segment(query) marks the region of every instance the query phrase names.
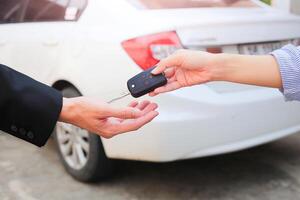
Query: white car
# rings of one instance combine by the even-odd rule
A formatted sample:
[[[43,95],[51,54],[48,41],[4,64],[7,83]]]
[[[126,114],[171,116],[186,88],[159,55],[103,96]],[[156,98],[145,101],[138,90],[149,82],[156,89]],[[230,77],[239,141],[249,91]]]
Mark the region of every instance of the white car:
[[[95,97],[108,101],[126,91],[126,81],[137,73],[154,65],[161,59],[181,48],[202,50],[218,53],[265,54],[288,43],[300,45],[300,21],[298,17],[276,10],[257,1],[245,0],[218,0],[214,1],[204,0],[199,1],[183,0],[114,0],[108,1],[90,0],[2,0],[0,8],[0,62],[27,74],[61,91],[67,97],[83,95]],[[216,82],[171,92],[151,99],[160,105],[160,115],[156,120],[137,131],[106,140],[76,127],[59,123],[55,131],[55,136],[62,162],[69,173],[77,179],[83,181],[96,181],[109,174],[112,167],[112,159],[124,159],[162,162],[202,157],[236,151],[269,142],[297,132],[300,128],[300,103],[285,103],[282,95],[278,90],[230,83]],[[128,97],[115,103],[122,106],[133,99]]]

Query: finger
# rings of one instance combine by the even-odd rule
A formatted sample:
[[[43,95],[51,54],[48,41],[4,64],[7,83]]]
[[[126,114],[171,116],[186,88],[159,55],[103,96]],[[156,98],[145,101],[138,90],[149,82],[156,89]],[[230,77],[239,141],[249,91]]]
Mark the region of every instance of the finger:
[[[129,107],[136,108],[139,104],[139,102],[137,101],[133,101],[129,103],[128,106]],[[118,122],[119,121],[120,122],[124,120],[125,119],[116,118]]]
[[[172,83],[176,81],[176,77],[170,77],[172,78],[168,79],[168,81],[167,85]],[[158,94],[154,92],[156,91],[153,91],[149,93],[149,96],[152,97],[159,95]],[[166,85],[165,84],[165,86],[166,86]]]
[[[130,125],[128,130],[125,131],[136,130],[140,128],[146,124],[152,121],[155,117],[159,115],[160,114],[156,111],[152,111],[143,116],[134,120],[128,121],[129,126]],[[125,120],[124,123],[126,125],[127,125]]]
[[[165,60],[161,60],[157,65],[156,68],[155,68],[150,72],[154,75],[157,75],[163,73],[168,67],[166,58]]]
[[[135,108],[141,111],[141,112],[140,116],[144,115],[149,112],[149,111],[154,110],[158,107],[157,104],[153,105],[153,103],[149,102],[151,101],[146,100],[144,101],[143,101],[135,106]],[[123,121],[124,120],[129,118],[117,118],[119,122]]]
[[[149,103],[142,111],[143,115],[147,114],[148,113],[157,109],[158,107],[159,106],[155,103]]]
[[[146,100],[144,101],[143,101],[137,105],[137,108],[140,110],[142,110],[150,104],[150,101]]]
[[[174,76],[169,79],[168,80],[168,84],[169,84],[177,80],[178,79]]]
[[[128,107],[132,107],[135,108],[139,103],[136,101],[132,101],[128,106]]]
[[[164,73],[166,78],[170,78],[174,76],[175,74],[175,67],[170,68],[166,69]]]
[[[170,67],[179,66],[181,64],[181,60],[179,54],[177,53],[175,53],[170,56],[162,60],[158,63],[156,68],[153,71],[152,69],[152,74],[156,75],[157,74],[163,73],[166,69]]]
[[[176,81],[172,82],[171,82],[164,86],[158,88],[154,90],[154,93],[157,94],[168,92],[178,89],[181,87],[179,83]]]
[[[106,117],[114,117],[122,119],[134,119],[139,117],[143,115],[143,112],[140,110],[136,108],[128,107],[124,107],[126,108],[110,108],[107,114],[108,116]]]
[[[151,97],[157,96],[158,94],[153,91],[154,92],[150,92],[149,95]]]
[[[134,131],[140,128],[146,124],[152,121],[159,113],[156,111],[152,111],[139,118],[132,120],[126,120],[119,124],[118,127],[120,131],[118,132],[121,133],[127,132]]]

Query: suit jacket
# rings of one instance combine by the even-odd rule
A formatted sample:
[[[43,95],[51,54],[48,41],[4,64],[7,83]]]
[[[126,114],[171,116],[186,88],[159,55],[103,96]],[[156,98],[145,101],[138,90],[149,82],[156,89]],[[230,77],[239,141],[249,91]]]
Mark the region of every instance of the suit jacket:
[[[1,130],[40,147],[45,145],[55,126],[61,111],[62,105],[62,97],[61,93],[50,87],[36,81],[31,78],[12,69],[4,65],[0,65],[0,130]]]

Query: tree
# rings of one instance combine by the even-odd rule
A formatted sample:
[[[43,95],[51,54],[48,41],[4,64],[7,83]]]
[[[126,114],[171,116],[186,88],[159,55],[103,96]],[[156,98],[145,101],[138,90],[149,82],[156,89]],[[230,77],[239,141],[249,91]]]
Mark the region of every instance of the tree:
[[[272,0],[260,0],[263,2],[267,4],[271,5]]]

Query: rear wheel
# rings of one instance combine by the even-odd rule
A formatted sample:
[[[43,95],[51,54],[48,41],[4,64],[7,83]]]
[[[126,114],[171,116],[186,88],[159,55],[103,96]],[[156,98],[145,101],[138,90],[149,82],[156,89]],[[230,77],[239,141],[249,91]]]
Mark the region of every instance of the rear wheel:
[[[106,157],[104,149],[102,143],[101,139],[98,135],[92,134],[85,130],[69,124],[59,122],[56,127],[54,132],[54,136],[60,158],[67,172],[76,179],[80,181],[87,182],[93,182],[98,181],[110,175],[112,170],[112,164],[111,160]],[[62,90],[63,97],[75,97],[80,96],[80,93],[73,87],[67,87]]]

